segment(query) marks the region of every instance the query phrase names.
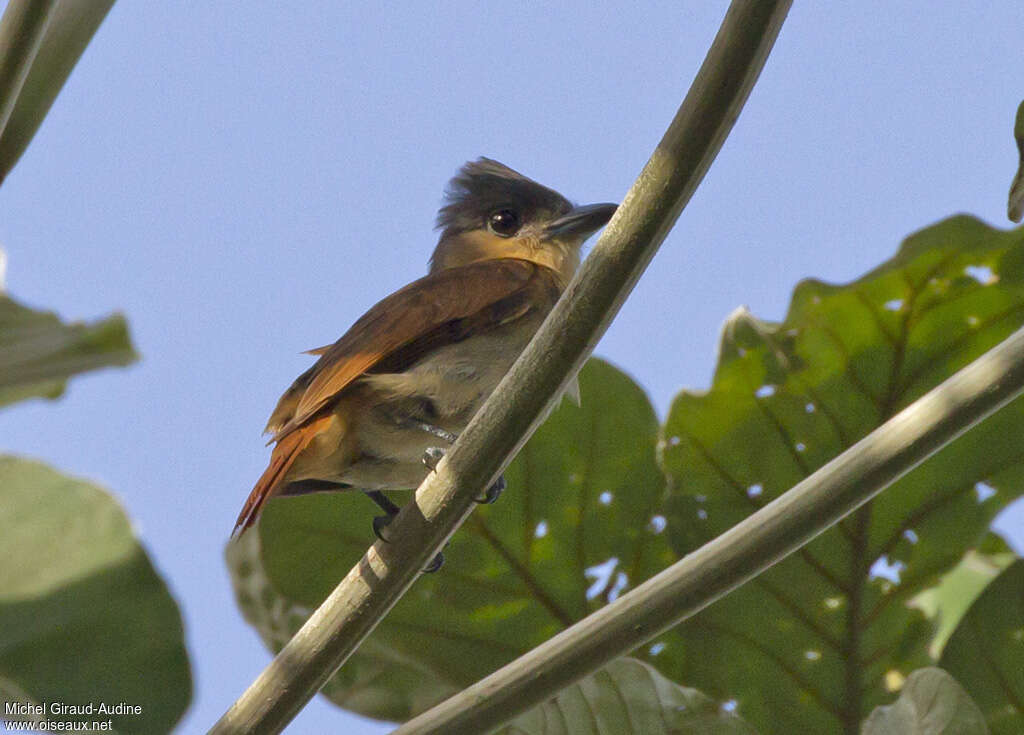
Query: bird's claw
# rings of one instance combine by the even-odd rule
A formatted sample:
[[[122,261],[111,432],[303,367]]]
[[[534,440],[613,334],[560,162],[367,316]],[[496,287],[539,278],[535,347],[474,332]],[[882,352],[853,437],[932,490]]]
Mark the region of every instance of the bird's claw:
[[[372,522],[373,530],[376,537],[385,543],[390,543],[389,539],[385,537],[383,532],[390,524],[394,517],[393,515],[382,515],[375,516]],[[439,552],[423,570],[423,573],[435,573],[444,565],[444,556],[442,552]]]
[[[445,560],[443,552],[438,552],[429,564],[422,570],[424,574],[431,574],[436,572],[441,569]]]
[[[386,543],[390,541],[383,534],[384,529],[388,526],[393,518],[391,515],[380,515],[374,517],[372,523],[373,530],[376,537]]]
[[[480,504],[492,504],[498,499],[506,487],[506,482],[503,475],[500,475],[491,486],[487,488],[483,496],[474,500]],[[445,450],[439,447],[430,447],[426,449],[422,458],[423,463],[430,471],[436,471],[437,465],[445,454]]]
[[[426,449],[422,458],[423,464],[432,471],[435,471],[438,464],[445,454],[445,450],[439,447],[430,447]]]
[[[506,482],[503,474],[496,479],[494,483],[487,488],[483,496],[473,499],[479,504],[491,504],[496,502],[506,487]]]

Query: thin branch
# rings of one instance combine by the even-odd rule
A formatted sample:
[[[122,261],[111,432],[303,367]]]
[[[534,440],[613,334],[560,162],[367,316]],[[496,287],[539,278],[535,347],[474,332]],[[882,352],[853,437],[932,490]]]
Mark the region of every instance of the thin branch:
[[[542,416],[579,370],[646,267],[715,157],[757,78],[778,33],[791,0],[734,0],[689,92],[674,120],[604,233],[539,332],[459,438],[388,529],[391,543],[377,542],[213,729],[211,733],[279,733],[335,672],[394,605],[473,508],[473,499],[497,478],[540,423]],[[536,693],[532,703],[551,695],[551,689]]]
[[[873,498],[879,492],[987,416],[1024,392],[1024,332],[1022,328],[780,497],[658,575],[484,679],[397,729],[392,735],[485,733],[551,696],[559,690],[651,640],[691,616],[785,557]]]
[[[38,129],[66,80],[113,4],[114,0],[10,0],[0,22],[0,184],[14,166]]]
[[[0,20],[0,136],[5,129],[33,62],[40,47],[57,0],[11,0]]]
[[[1020,160],[1019,166],[1009,191],[1007,210],[1009,219],[1014,222],[1020,222],[1024,214],[1024,101],[1018,108],[1015,121],[1014,135],[1019,152]]]

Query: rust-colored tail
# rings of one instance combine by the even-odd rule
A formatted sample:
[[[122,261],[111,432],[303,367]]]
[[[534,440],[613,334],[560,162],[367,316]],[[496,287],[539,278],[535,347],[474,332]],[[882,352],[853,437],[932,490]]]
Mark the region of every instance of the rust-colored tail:
[[[255,485],[237,519],[231,537],[239,536],[255,523],[265,503],[281,489],[283,479],[297,458],[313,439],[317,436],[328,417],[323,417],[283,437],[273,450],[269,465]]]

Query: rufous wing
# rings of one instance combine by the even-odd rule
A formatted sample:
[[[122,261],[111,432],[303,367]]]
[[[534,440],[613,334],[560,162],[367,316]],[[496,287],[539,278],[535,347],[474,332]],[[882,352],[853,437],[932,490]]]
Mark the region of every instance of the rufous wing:
[[[370,370],[383,368],[398,373],[431,349],[463,339],[524,314],[540,299],[549,302],[558,296],[553,273],[542,266],[520,259],[495,259],[440,271],[420,279],[382,300],[361,318],[332,346],[315,350],[321,357],[310,370],[303,374],[282,398],[269,426],[277,442],[315,415],[355,380]]]
[[[368,371],[401,372],[430,351],[516,319],[538,307],[549,308],[560,292],[555,272],[529,261],[514,259],[495,259],[439,271],[416,281],[379,302],[361,318],[333,345],[315,350],[321,357],[310,369],[303,373],[280,399],[267,425],[276,443],[270,464],[252,491],[236,523],[235,534],[253,525],[266,501],[282,489],[289,470],[318,435],[338,426],[326,409],[334,404],[346,388]],[[343,441],[344,430],[337,437],[325,434],[325,439]]]

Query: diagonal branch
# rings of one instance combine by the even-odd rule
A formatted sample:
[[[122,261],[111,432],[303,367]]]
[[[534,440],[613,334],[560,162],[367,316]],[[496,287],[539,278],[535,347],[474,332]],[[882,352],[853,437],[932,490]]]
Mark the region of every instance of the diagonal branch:
[[[722,145],[765,62],[792,0],[734,0],[687,96],[663,138],[596,246],[528,347],[459,438],[389,528],[390,543],[377,541],[210,733],[279,733],[337,670],[394,605],[473,508],[473,499],[500,474],[539,424],[543,415],[575,376],[661,244]],[[549,690],[533,695],[531,703],[551,695]]]
[[[15,0],[7,6],[0,22],[0,135],[2,135],[13,111],[30,69],[42,43],[56,0],[37,1]]]
[[[1024,332],[1022,328],[768,505],[643,584],[489,676],[395,730],[393,735],[465,735],[488,732],[614,659],[629,652],[690,617],[794,551],[868,501],[900,477],[987,416],[1024,392]],[[863,713],[850,712],[859,719]]]
[[[64,83],[113,4],[114,0],[9,0],[0,20],[0,184],[16,163],[45,117]]]

